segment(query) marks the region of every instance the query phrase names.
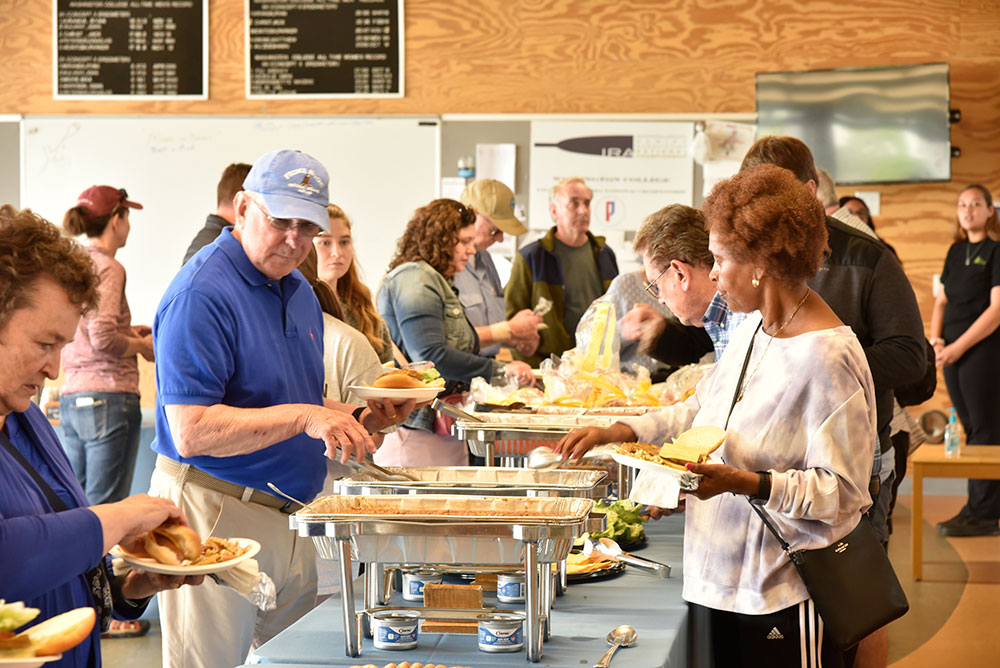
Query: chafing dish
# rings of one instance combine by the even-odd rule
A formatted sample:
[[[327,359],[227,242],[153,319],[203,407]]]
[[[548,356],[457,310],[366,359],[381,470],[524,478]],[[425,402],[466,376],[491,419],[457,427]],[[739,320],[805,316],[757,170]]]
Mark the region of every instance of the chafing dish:
[[[540,659],[543,637],[548,619],[546,612],[552,593],[552,580],[545,565],[566,559],[574,538],[582,534],[593,505],[592,499],[576,498],[482,497],[422,494],[402,496],[329,496],[318,500],[290,516],[290,527],[301,535],[312,537],[321,557],[340,561],[346,654],[353,657],[361,654],[360,631],[356,619],[351,571],[352,558],[371,564],[467,564],[506,565],[523,564],[526,575],[526,608],[525,651],[529,661],[536,662]]]
[[[494,467],[387,467],[390,473],[404,473],[414,477],[416,481],[384,481],[370,474],[360,472],[336,481],[334,489],[337,494],[371,495],[390,494],[473,494],[477,495],[602,498],[607,495],[607,476],[605,471],[578,469],[574,470],[560,469],[548,471]]]

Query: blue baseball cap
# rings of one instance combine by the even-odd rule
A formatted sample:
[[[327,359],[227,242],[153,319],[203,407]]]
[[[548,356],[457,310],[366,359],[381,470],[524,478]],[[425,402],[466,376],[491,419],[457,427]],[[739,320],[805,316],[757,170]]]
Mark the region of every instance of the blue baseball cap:
[[[260,194],[270,214],[277,218],[306,220],[319,226],[325,231],[329,231],[329,216],[327,210],[329,203],[328,173],[321,163],[311,156],[300,151],[284,149],[266,153],[256,160],[243,183],[244,190]]]

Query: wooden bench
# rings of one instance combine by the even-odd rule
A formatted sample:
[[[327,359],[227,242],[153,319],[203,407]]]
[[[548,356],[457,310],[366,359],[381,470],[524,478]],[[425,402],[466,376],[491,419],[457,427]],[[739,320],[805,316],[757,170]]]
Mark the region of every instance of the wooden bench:
[[[963,444],[958,457],[945,457],[944,446],[925,444],[916,450],[911,457],[912,484],[912,512],[911,519],[912,565],[913,579],[922,580],[923,481],[925,477],[990,479],[1000,479],[1000,446],[980,445],[970,446]]]

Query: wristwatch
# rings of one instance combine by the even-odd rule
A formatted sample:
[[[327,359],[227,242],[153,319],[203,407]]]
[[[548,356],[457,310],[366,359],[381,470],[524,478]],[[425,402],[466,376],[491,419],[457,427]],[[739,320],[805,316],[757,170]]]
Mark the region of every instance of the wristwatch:
[[[750,502],[756,505],[765,505],[769,499],[771,492],[771,473],[768,471],[758,471],[759,481],[757,492],[749,497]]]

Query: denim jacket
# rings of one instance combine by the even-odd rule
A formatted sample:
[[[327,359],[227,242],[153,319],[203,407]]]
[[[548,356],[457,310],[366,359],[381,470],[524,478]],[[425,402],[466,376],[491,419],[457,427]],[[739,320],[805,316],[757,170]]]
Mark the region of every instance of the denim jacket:
[[[379,287],[377,298],[378,310],[387,325],[393,340],[409,361],[432,361],[441,375],[446,379],[448,391],[453,391],[461,384],[469,384],[474,377],[481,376],[489,380],[504,364],[478,355],[479,342],[475,331],[467,319],[452,283],[424,260],[402,264],[388,273]],[[433,432],[434,411],[429,406],[414,412],[404,424],[409,427]]]

